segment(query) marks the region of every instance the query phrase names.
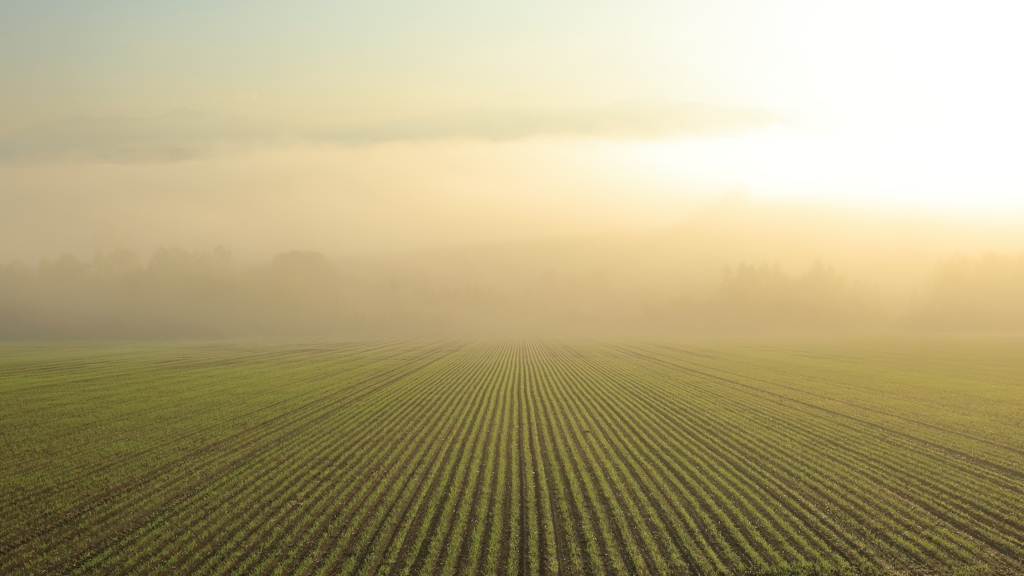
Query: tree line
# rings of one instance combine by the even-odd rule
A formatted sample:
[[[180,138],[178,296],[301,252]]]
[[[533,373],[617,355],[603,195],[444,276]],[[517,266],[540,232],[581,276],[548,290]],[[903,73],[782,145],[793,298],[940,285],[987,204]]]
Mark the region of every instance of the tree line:
[[[317,251],[286,251],[262,265],[242,266],[223,248],[205,251],[164,248],[144,259],[128,250],[97,254],[89,261],[66,254],[31,265],[19,260],[0,266],[0,338],[95,337],[218,337],[256,335],[330,335],[378,330],[455,330],[560,329],[593,330],[640,329],[703,331],[725,330],[848,329],[880,326],[948,330],[1008,330],[1024,328],[1024,255],[953,256],[937,263],[931,276],[905,298],[884,295],[871,285],[848,279],[833,267],[818,260],[800,274],[787,273],[778,263],[745,263],[725,267],[715,290],[664,297],[665,291],[624,290],[615,283],[616,271],[600,270],[582,277],[563,278],[548,268],[521,282],[472,282],[449,276],[430,276],[412,269],[403,274],[366,267],[356,270],[337,265]]]

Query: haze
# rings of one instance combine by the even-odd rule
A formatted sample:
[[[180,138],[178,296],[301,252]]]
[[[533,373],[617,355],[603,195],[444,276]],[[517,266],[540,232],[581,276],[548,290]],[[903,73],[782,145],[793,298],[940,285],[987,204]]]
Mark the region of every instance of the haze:
[[[0,4],[0,336],[318,334],[387,329],[454,330],[693,331],[755,329],[1018,329],[1024,326],[1024,111],[1024,85],[1016,71],[1024,42],[1016,28],[1024,12],[1015,3],[863,2],[855,4],[790,0],[773,2],[490,3],[44,2]]]

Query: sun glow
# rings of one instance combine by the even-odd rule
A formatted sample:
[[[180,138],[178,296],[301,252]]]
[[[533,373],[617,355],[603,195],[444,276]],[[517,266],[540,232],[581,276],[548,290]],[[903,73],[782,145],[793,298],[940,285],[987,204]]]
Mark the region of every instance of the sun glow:
[[[920,207],[988,212],[1024,208],[1024,169],[1007,157],[1020,152],[1011,145],[989,140],[983,145],[952,130],[917,133],[913,132],[825,133],[779,128],[755,135],[701,140],[682,139],[659,142],[641,142],[624,145],[626,156],[665,180],[687,188],[711,191],[739,187],[756,196],[775,198],[797,197],[823,199],[885,207]]]
[[[1016,71],[1024,40],[1015,28],[1024,16],[1024,9],[1017,3],[988,1],[970,5],[950,2],[870,1],[858,3],[784,3],[761,22],[751,24],[746,66],[751,102],[773,106],[793,119],[788,125],[737,137],[633,143],[627,146],[626,156],[678,184],[716,190],[740,186],[756,197],[804,197],[874,205],[996,212],[1024,209],[1024,169],[1018,159],[1024,156],[1024,82]]]

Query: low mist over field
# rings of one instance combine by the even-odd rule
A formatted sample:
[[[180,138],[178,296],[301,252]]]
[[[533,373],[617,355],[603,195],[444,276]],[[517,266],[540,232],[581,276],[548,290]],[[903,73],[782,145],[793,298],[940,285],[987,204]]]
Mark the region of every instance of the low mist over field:
[[[95,250],[90,254],[63,253],[37,260],[15,259],[0,267],[0,334],[6,337],[119,336],[171,337],[282,335],[354,335],[379,332],[496,334],[501,332],[547,334],[717,333],[742,331],[903,329],[926,330],[1000,330],[1024,328],[1024,251],[1017,250],[1019,234],[1010,223],[856,213],[817,206],[754,201],[739,194],[693,210],[673,225],[643,230],[597,232],[544,238],[478,242],[455,246],[343,254],[338,250],[285,250],[272,255],[246,249],[162,247],[147,253],[128,249]]]

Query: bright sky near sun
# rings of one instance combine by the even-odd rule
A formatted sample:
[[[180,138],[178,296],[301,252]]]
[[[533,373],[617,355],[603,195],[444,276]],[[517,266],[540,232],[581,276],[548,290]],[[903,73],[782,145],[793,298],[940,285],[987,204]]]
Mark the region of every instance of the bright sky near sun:
[[[875,203],[918,204],[1001,210],[1024,207],[1022,54],[1024,11],[1017,2],[986,0],[967,2],[909,0],[838,2],[803,0],[753,1],[559,1],[473,2],[468,0],[355,2],[238,0],[211,1],[41,0],[0,2],[0,135],[40,122],[78,115],[150,116],[183,107],[314,126],[356,121],[392,119],[474,107],[548,108],[602,106],[619,100],[652,98],[768,108],[788,114],[793,124],[743,136],[629,142],[620,145],[622,157],[666,178],[713,188],[739,184],[756,196],[799,196]]]

